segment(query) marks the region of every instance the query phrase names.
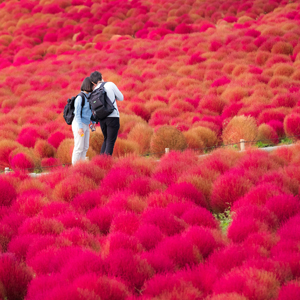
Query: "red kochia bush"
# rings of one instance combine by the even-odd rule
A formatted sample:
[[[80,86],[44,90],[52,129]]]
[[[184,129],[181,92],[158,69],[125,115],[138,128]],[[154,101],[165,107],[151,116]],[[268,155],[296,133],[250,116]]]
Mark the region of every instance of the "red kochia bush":
[[[274,273],[263,270],[252,268],[246,268],[242,267],[232,271],[221,278],[214,284],[213,292],[217,294],[230,293],[236,292],[245,296],[249,299],[265,300],[269,300],[277,298],[278,291],[280,284],[276,278]]]
[[[166,210],[162,208],[153,208],[145,210],[141,217],[141,223],[150,224],[158,226],[162,232],[163,233],[167,235],[173,235],[180,232],[184,230],[185,224],[184,222],[179,220]]]
[[[296,281],[291,281],[286,284],[287,285],[282,286],[279,292],[278,298],[276,299],[281,300],[289,300],[300,299],[300,282],[295,280]]]
[[[291,217],[295,215],[300,212],[300,203],[299,198],[298,196],[294,196],[287,194],[283,194],[281,195],[275,196],[269,199],[266,203],[266,207],[275,214],[280,222],[282,223],[289,219]]]
[[[103,260],[100,256],[100,255],[93,252],[89,250],[85,250],[84,252],[81,252],[70,259],[66,265],[62,268],[61,273],[62,275],[63,273],[64,278],[69,280],[71,281],[80,276],[89,273],[93,273],[99,275],[97,276],[104,274],[105,272],[105,268],[106,266]]]
[[[58,131],[59,132],[56,132],[50,135],[48,139],[48,143],[53,146],[53,147],[57,149],[61,142],[65,139],[65,135],[62,133]]]
[[[293,136],[294,138],[292,139],[299,139],[300,137],[300,114],[293,113],[285,117],[284,122],[284,130],[286,135],[289,136]]]
[[[179,235],[174,235],[174,236],[166,238],[156,246],[155,251],[162,252],[173,261],[174,265],[178,268],[190,267],[199,263],[202,259],[202,258],[198,250],[194,248],[192,241],[183,236]]]
[[[110,254],[107,258],[108,270],[108,274],[124,280],[130,288],[135,289],[133,288],[140,290],[146,280],[150,278],[153,273],[153,271],[149,264],[145,261],[133,255],[132,251],[125,249],[120,249]]]
[[[137,238],[146,250],[149,250],[153,248],[163,239],[163,235],[161,231],[158,226],[153,225],[149,224],[144,224],[146,225],[141,225],[135,233],[135,237],[137,237]]]
[[[101,233],[106,234],[108,233],[110,228],[113,217],[113,211],[109,208],[105,207],[97,208],[97,207],[87,212],[87,217],[91,222],[92,224],[97,225],[100,230]]]
[[[200,206],[205,207],[203,208],[208,208],[208,205],[205,198],[203,194],[199,191],[190,183],[184,182],[180,182],[182,183],[171,184],[168,188],[165,192],[165,193],[177,196],[180,198],[184,198],[189,200]]]
[[[27,264],[38,274],[46,274],[51,273],[60,272],[63,267],[67,264],[70,259],[83,251],[80,247],[71,246],[67,247],[58,248],[54,246],[49,246],[49,247],[41,251],[34,256],[27,260]]]
[[[16,259],[13,254],[6,253],[8,254],[0,254],[0,280],[1,284],[0,293],[0,297],[4,299],[17,300],[22,299],[26,296],[28,284],[29,284],[33,277],[33,275],[25,265],[18,263]]]
[[[216,220],[208,210],[201,207],[194,207],[196,208],[191,208],[185,211],[181,217],[181,219],[185,221],[187,224],[191,225],[195,225],[212,228],[217,228],[218,224]]]
[[[96,273],[91,273],[82,276],[76,279],[73,284],[75,289],[83,291],[87,291],[86,297],[90,297],[92,295],[98,295],[92,299],[110,300],[125,300],[129,294],[128,289],[124,283],[118,280],[104,276],[99,277]]]
[[[191,226],[184,234],[187,240],[191,241],[198,249],[203,258],[207,258],[212,252],[221,246],[216,241],[210,229],[204,227],[196,226]]]
[[[120,231],[128,234],[132,234],[137,230],[139,226],[139,222],[140,222],[138,217],[135,213],[129,212],[122,212],[115,216],[114,218],[111,225],[110,230],[112,232]]]
[[[274,184],[270,183],[263,183],[265,184],[260,184],[251,188],[247,194],[233,205],[233,210],[236,210],[236,208],[244,206],[253,205],[264,205],[268,199],[276,195],[283,193],[281,189]]]
[[[227,207],[232,205],[239,198],[246,194],[252,186],[252,184],[249,179],[245,175],[245,173],[241,170],[236,170],[234,171],[230,171],[219,177],[214,183],[211,196],[211,205],[214,211],[220,212],[224,211]]]
[[[15,188],[6,180],[2,177],[0,177],[0,205],[3,206],[9,206],[11,203],[16,197],[17,196]]]
[[[221,273],[226,273],[232,269],[241,265],[247,260],[252,259],[257,259],[262,257],[259,247],[248,246],[246,247],[242,245],[231,245],[224,248],[221,251],[217,251],[211,254],[208,259],[208,262],[216,267]]]
[[[240,218],[233,221],[228,230],[228,236],[233,242],[238,243],[243,241],[251,234],[267,230],[267,225],[262,222],[258,220],[253,220],[248,217],[244,217],[246,218]]]
[[[10,164],[13,169],[34,169],[34,162],[32,158],[26,153],[23,153],[21,152],[12,157],[11,161],[10,159]]]
[[[99,190],[87,191],[83,192],[83,193],[78,195],[73,199],[71,203],[73,207],[77,210],[81,212],[86,212],[96,207],[104,204],[104,200],[101,194],[101,190],[97,189]]]

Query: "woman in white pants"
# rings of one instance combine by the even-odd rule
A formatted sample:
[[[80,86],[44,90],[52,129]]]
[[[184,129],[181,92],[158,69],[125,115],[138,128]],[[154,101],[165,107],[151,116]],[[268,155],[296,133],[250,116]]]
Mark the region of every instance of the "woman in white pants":
[[[81,160],[85,160],[86,154],[89,147],[89,138],[90,136],[89,125],[91,121],[92,112],[88,100],[88,98],[93,89],[93,85],[88,76],[83,81],[81,87],[81,93],[76,97],[75,101],[75,105],[74,118],[72,124],[72,129],[74,137],[74,147],[72,155],[72,165]]]

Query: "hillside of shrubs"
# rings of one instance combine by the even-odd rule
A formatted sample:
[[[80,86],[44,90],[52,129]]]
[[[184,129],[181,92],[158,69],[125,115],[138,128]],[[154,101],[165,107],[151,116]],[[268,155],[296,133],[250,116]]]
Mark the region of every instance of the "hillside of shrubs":
[[[0,251],[0,300],[123,300],[291,300],[300,299],[300,142],[300,50],[300,2],[284,0],[211,0],[116,0],[42,0],[0,1],[0,172]],[[99,127],[90,137],[89,160],[69,167],[74,144],[71,127],[63,120],[63,110],[68,98],[78,94],[83,79],[95,70],[102,72],[104,80],[114,82],[124,94],[124,101],[118,103],[121,125],[113,156],[98,155],[104,138]],[[294,143],[267,153],[257,146],[282,145],[288,142]],[[239,151],[240,138],[246,140],[246,151]],[[29,172],[44,171],[43,175],[33,178]],[[6,166],[12,171],[4,174]],[[164,154],[168,147],[171,153]]]

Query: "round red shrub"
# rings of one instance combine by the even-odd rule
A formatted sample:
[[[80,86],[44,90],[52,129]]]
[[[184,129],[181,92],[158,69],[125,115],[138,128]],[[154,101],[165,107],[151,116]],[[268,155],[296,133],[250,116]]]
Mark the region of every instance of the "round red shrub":
[[[53,147],[57,149],[62,141],[67,137],[62,133],[58,131],[50,135],[48,139],[48,143],[53,146]]]
[[[0,178],[0,205],[3,206],[9,206],[16,197],[17,195],[15,188],[6,180],[1,177]]]
[[[122,212],[113,218],[110,229],[110,232],[122,232],[128,234],[132,234],[138,229],[139,225],[139,218],[135,213],[129,212]]]
[[[174,235],[174,236],[166,238],[162,241],[156,246],[155,251],[161,252],[163,253],[172,260],[176,268],[192,267],[200,262],[202,258],[199,252],[194,250],[195,249],[191,240],[179,235]]]
[[[300,299],[300,285],[299,281],[292,281],[288,282],[283,286],[281,288],[277,299],[280,300],[289,300]]]
[[[97,225],[100,230],[101,233],[106,234],[109,232],[114,213],[113,212],[110,208],[104,207],[97,208],[97,207],[87,212],[87,217],[91,222],[93,224]]]
[[[34,169],[34,162],[32,158],[26,153],[23,153],[21,152],[12,157],[10,161],[10,164],[13,169],[30,170]]]
[[[161,208],[152,208],[150,209],[146,209],[142,215],[141,218],[141,223],[148,224],[150,224],[158,226],[162,232],[163,233],[167,235],[173,235],[178,233],[184,230],[185,226],[184,222],[180,221],[180,220],[170,213],[165,209]]]
[[[125,249],[120,249],[115,251],[108,256],[106,261],[108,265],[108,274],[117,278],[124,280],[130,288],[135,289],[133,288],[140,290],[146,280],[150,278],[153,273],[153,271],[149,264],[145,261],[133,255],[132,251]]]
[[[185,221],[187,224],[192,225],[196,225],[211,228],[217,228],[218,224],[216,220],[208,210],[201,207],[194,207],[196,208],[191,208],[187,210],[182,214],[181,219]]]
[[[18,262],[13,254],[6,253],[0,255],[0,281],[3,288],[0,289],[0,296],[4,299],[9,299],[14,300],[23,299],[26,295],[28,286],[33,277],[32,272],[24,265]]]
[[[300,137],[300,114],[293,113],[289,115],[287,115],[284,119],[284,130],[286,135],[294,138],[295,139],[299,139]]]
[[[135,235],[146,250],[148,251],[153,248],[163,239],[163,235],[161,231],[157,226],[149,224],[144,224],[146,225],[141,225],[135,233],[134,235]]]
[[[221,176],[217,178],[213,185],[211,197],[211,205],[214,211],[221,212],[225,210],[226,208],[230,206],[241,197],[245,195],[249,190],[253,186],[249,179],[245,176],[245,172],[240,169],[236,169],[236,170],[228,172]]]
[[[169,186],[165,192],[165,193],[189,200],[202,207],[207,208],[208,208],[208,205],[205,198],[203,194],[199,191],[190,183],[184,182],[180,182],[182,183],[176,183]]]
[[[294,196],[287,194],[281,194],[283,195],[279,195],[269,198],[266,203],[266,207],[275,214],[280,222],[281,223],[285,222],[286,221],[291,217],[299,213],[300,211],[300,203],[299,198],[298,196]]]
[[[205,227],[195,226],[191,226],[184,234],[187,240],[190,240],[198,249],[203,258],[205,259],[214,251],[218,249],[222,245],[218,245],[210,229],[209,229]]]

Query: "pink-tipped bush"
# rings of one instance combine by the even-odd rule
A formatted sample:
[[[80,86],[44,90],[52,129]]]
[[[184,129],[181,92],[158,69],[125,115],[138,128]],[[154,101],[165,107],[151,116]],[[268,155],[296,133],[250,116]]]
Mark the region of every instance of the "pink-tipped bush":
[[[126,285],[122,281],[112,278],[106,276],[106,275],[98,277],[95,273],[90,273],[85,275],[78,277],[73,283],[74,288],[80,291],[86,291],[85,295],[88,297],[91,295],[95,295],[95,299],[99,298],[105,300],[123,300],[127,299],[130,294]],[[79,296],[80,298],[80,293]]]
[[[286,285],[282,286],[279,292],[278,298],[276,299],[281,300],[291,300],[300,298],[300,285],[299,281],[289,281],[291,282],[287,282]]]
[[[174,236],[166,238],[162,241],[156,246],[155,251],[161,252],[163,253],[172,260],[176,268],[191,267],[199,263],[202,259],[200,252],[194,248],[192,241],[182,236],[178,235],[174,235]]]
[[[163,239],[163,235],[161,231],[157,226],[149,224],[144,224],[146,225],[141,225],[135,233],[135,238],[136,236],[144,248],[148,251],[153,248]]]
[[[300,124],[299,126],[300,119],[300,115],[295,113],[292,113],[284,118],[284,128],[285,134],[295,140],[299,139],[300,137]]]
[[[240,207],[251,205],[265,205],[268,199],[274,196],[282,194],[283,192],[281,189],[274,184],[270,183],[265,183],[263,184],[259,184],[256,186],[252,187],[249,191],[244,197],[239,199],[233,206],[233,210]]]
[[[15,188],[6,180],[2,177],[0,177],[0,194],[1,194],[0,198],[0,202],[1,206],[9,206],[11,203],[16,197],[17,196]]]
[[[27,266],[17,262],[17,261],[13,254],[6,253],[8,254],[0,254],[0,279],[1,283],[0,296],[4,299],[10,299],[14,300],[23,299],[26,295],[28,286],[33,277],[32,273]]]
[[[34,167],[34,162],[32,158],[26,153],[23,153],[21,152],[12,157],[11,161],[10,159],[10,164],[13,169],[15,169],[28,170],[33,171]]]
[[[141,223],[150,224],[158,226],[159,228],[162,232],[163,233],[167,235],[173,235],[178,233],[184,230],[185,226],[186,226],[184,222],[179,220],[173,216],[173,215],[162,208],[153,208],[145,210],[141,217]]]
[[[129,250],[124,249],[120,249],[110,254],[107,259],[108,267],[108,274],[117,278],[124,280],[131,289],[141,289],[145,281],[151,277],[153,273],[153,271],[149,264],[145,261],[133,255],[133,253]]]
[[[73,246],[68,246],[60,248],[54,246],[50,246],[36,254],[34,257],[27,259],[27,263],[38,275],[43,274],[47,274],[51,273],[60,272],[63,267],[67,264],[70,259],[83,251],[81,248]]]
[[[72,201],[71,203],[72,205],[77,211],[86,213],[87,211],[91,210],[96,207],[104,204],[104,199],[101,194],[101,190],[97,189],[99,190],[90,191],[86,191],[81,194],[77,195]]]
[[[266,207],[275,214],[280,222],[281,223],[285,222],[286,220],[300,212],[300,206],[299,197],[285,194],[275,196],[269,199],[266,203]]]
[[[37,216],[35,217],[26,219],[26,220],[18,230],[19,234],[48,234],[57,235],[63,231],[63,225],[62,223],[58,221],[53,219]]]
[[[235,270],[233,270],[228,274],[218,280],[214,285],[213,292],[217,294],[230,293],[236,293],[244,295],[248,299],[269,300],[273,299],[277,297],[280,284],[276,278],[274,273],[263,270],[252,268],[246,268],[242,267]]]
[[[208,210],[201,207],[194,207],[196,208],[191,208],[187,210],[182,214],[181,219],[185,221],[187,224],[192,225],[196,225],[211,228],[217,228],[218,224],[216,220]]]
[[[202,207],[207,208],[208,208],[208,205],[203,194],[199,191],[190,183],[184,182],[173,184],[168,187],[168,188],[165,192],[165,193],[177,196],[180,198],[184,198]]]
[[[97,207],[87,212],[87,217],[91,222],[92,224],[97,225],[101,233],[106,234],[108,233],[110,228],[113,217],[113,211],[109,208],[104,207],[98,208]]]
[[[48,139],[48,143],[53,146],[53,147],[57,149],[62,141],[67,137],[61,132],[58,131],[50,135]]]
[[[208,259],[208,262],[216,267],[220,272],[225,273],[229,272],[233,268],[240,266],[246,261],[250,259],[257,259],[263,256],[261,253],[259,248],[254,246],[248,247],[247,248],[242,245],[231,245],[222,249],[211,254]]]
[[[206,259],[212,252],[216,250],[222,246],[217,243],[213,235],[211,230],[207,228],[198,226],[191,226],[184,234],[187,240],[191,241],[197,248],[204,259]]]
[[[139,218],[135,213],[129,212],[124,212],[119,214],[113,218],[110,229],[110,232],[123,232],[128,234],[132,234],[138,229],[139,225]]]
[[[230,206],[241,197],[245,195],[250,189],[252,187],[252,183],[250,181],[245,175],[245,173],[240,170],[238,171],[231,171],[219,177],[214,183],[211,196],[211,205],[214,211],[221,212],[225,210],[229,206]]]

